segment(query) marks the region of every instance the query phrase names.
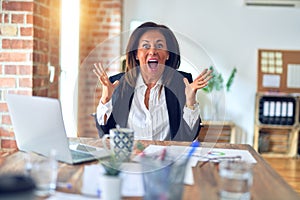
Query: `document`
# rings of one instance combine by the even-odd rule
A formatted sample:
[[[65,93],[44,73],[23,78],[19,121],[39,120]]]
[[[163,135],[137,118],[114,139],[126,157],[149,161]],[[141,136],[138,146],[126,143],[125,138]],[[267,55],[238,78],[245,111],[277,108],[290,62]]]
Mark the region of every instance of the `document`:
[[[45,200],[94,200],[98,199],[96,200],[101,200],[101,198],[97,198],[88,196],[81,195],[79,194],[75,194],[59,192],[55,192],[55,194]]]
[[[264,74],[263,77],[262,83],[263,87],[279,88],[280,86],[280,75],[266,74]]]
[[[240,156],[242,160],[246,161],[250,163],[254,163],[258,162],[255,159],[248,150],[230,149],[217,148],[213,148],[197,147],[190,160],[190,167],[195,167],[199,159],[204,157],[207,158],[216,158],[229,157]],[[185,146],[179,146],[174,145],[170,146],[167,146],[167,152],[171,152],[173,156],[174,155],[177,155],[178,157],[187,156],[188,152],[190,151],[191,147]],[[160,152],[163,148],[166,148],[166,146],[156,145],[150,145],[143,151],[147,154],[152,154],[156,152]]]

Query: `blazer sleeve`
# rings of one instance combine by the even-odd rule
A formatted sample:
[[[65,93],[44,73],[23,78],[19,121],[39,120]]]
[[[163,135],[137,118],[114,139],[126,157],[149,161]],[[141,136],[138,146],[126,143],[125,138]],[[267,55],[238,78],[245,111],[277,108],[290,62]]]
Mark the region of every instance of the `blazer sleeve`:
[[[104,125],[100,125],[98,122],[97,117],[97,113],[93,115],[95,121],[96,127],[97,128],[99,137],[101,137],[105,134],[109,134],[109,130],[116,127],[116,123],[114,119],[113,115],[112,115],[107,119],[107,123]],[[116,81],[116,80],[120,80],[124,73],[120,73],[113,76],[109,77],[110,82],[112,83]]]
[[[180,125],[178,131],[174,134],[173,132],[171,139],[177,141],[192,141],[196,139],[197,139],[198,136],[201,128],[201,119],[200,115],[194,127],[191,129],[183,119],[183,107],[185,104],[185,94],[184,97],[179,101],[183,102],[180,104],[180,111],[176,111],[181,113],[181,120]],[[189,83],[192,83],[193,81],[192,75],[193,74],[180,71],[178,71],[183,77],[188,79]],[[184,86],[183,86],[184,88],[186,87]]]

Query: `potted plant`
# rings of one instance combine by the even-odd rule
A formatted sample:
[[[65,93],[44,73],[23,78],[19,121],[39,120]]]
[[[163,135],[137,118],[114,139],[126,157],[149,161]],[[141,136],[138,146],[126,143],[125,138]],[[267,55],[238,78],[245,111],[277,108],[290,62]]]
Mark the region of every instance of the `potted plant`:
[[[210,93],[211,100],[210,101],[212,107],[210,107],[212,112],[208,113],[213,113],[205,118],[209,118],[207,117],[210,116],[210,119],[215,120],[222,120],[225,116],[225,109],[224,105],[225,99],[224,94],[222,91],[225,87],[227,92],[230,91],[235,75],[237,71],[236,67],[233,68],[229,77],[226,83],[224,85],[224,79],[221,73],[216,72],[213,67],[214,66],[210,66],[209,69],[214,71],[212,73],[213,78],[209,81],[208,85],[202,89],[206,94]],[[207,112],[207,108],[203,109],[206,110],[206,115],[208,114]]]
[[[219,91],[223,89],[224,87],[224,81],[223,77],[221,73],[217,73],[213,68],[213,66],[210,66],[209,69],[214,71],[212,73],[213,78],[209,81],[208,85],[202,89],[203,91],[208,93],[213,91],[214,90]],[[233,82],[235,75],[237,71],[236,67],[235,66],[232,70],[230,75],[225,85],[226,89],[226,91],[230,91],[230,88]]]
[[[121,199],[121,192],[122,180],[120,176],[120,170],[122,162],[116,158],[117,157],[113,154],[106,160],[100,161],[100,163],[103,167],[105,171],[105,172],[100,178],[100,193],[101,199],[106,200],[110,200]]]
[[[105,170],[105,175],[110,176],[118,176],[120,172],[120,167],[122,163],[121,161],[117,159],[115,155],[114,154],[112,155],[107,159],[109,160],[100,161],[101,164]]]

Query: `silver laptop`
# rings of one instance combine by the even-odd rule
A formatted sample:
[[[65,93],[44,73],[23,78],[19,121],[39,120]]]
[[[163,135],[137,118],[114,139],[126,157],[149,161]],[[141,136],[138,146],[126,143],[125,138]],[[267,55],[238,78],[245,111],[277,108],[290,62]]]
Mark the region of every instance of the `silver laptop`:
[[[19,150],[27,152],[35,152],[45,156],[49,156],[50,150],[54,149],[57,152],[56,159],[69,164],[75,164],[90,161],[109,156],[109,152],[104,149],[79,143],[74,143],[70,144],[68,137],[67,139],[61,108],[60,101],[57,99],[43,97],[19,95],[15,94],[7,94],[6,97],[14,131],[17,145]]]

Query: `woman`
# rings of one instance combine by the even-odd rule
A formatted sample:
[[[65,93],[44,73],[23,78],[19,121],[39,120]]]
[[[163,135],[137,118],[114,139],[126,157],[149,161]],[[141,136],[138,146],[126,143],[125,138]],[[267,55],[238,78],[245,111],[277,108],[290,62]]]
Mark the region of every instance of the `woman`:
[[[116,124],[133,129],[135,133],[135,139],[150,140],[164,140],[191,141],[195,139],[199,133],[201,120],[197,102],[196,101],[196,91],[206,86],[211,76],[211,71],[206,69],[193,81],[191,73],[182,72],[177,70],[180,64],[180,55],[179,46],[176,37],[168,27],[151,22],[146,22],[133,31],[130,37],[126,51],[126,73],[120,73],[109,78],[100,63],[95,65],[94,71],[103,87],[102,91],[102,95],[97,108],[96,121],[96,125],[99,131],[99,137],[108,133],[110,128],[115,128]]]

